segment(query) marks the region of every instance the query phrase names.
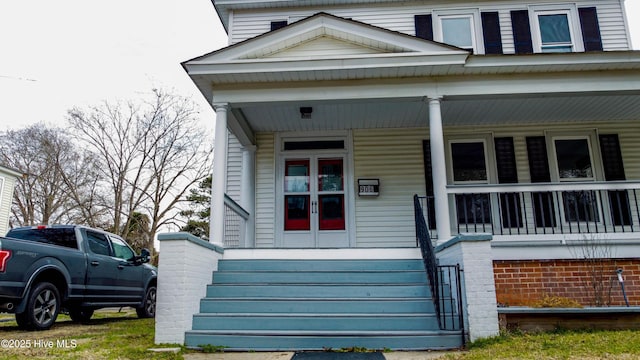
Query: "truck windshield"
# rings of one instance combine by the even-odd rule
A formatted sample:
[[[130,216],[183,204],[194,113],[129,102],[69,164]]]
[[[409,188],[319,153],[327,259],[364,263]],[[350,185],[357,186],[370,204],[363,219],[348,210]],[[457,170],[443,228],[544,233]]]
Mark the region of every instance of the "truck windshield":
[[[37,229],[21,229],[11,230],[7,233],[6,237],[33,241],[61,246],[69,248],[78,249],[78,246],[74,228],[51,228]]]

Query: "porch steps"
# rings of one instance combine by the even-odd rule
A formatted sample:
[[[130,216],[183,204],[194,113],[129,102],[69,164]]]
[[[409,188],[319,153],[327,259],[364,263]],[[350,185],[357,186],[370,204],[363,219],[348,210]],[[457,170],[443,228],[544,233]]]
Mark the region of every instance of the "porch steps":
[[[193,329],[185,334],[185,344],[191,348],[204,345],[223,346],[229,351],[320,350],[330,348],[364,347],[371,349],[440,349],[455,348],[461,346],[461,333],[457,331],[443,331],[439,329],[427,280],[421,260],[220,260],[218,270],[213,275],[213,283],[207,287],[206,297],[201,300],[200,313],[193,316]]]

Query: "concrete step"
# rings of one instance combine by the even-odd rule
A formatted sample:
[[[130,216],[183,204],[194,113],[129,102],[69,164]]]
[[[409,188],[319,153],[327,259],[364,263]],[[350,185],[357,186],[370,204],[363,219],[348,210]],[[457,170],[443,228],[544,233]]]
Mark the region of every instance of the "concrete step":
[[[341,298],[307,298],[303,301],[299,298],[290,298],[284,297],[267,299],[263,298],[238,297],[234,298],[229,297],[225,298],[206,298],[201,300],[200,307],[200,313],[239,313],[243,312],[260,313],[368,313],[374,312],[395,314],[400,313],[431,313],[435,312],[433,302],[430,297],[418,297],[404,298],[400,297],[390,298],[353,298],[349,299]]]
[[[249,284],[245,285],[241,284],[217,284],[208,286],[206,294],[207,298],[246,297],[279,298],[283,297],[306,298],[384,298],[407,297],[430,297],[430,291],[426,284],[368,284],[366,285],[354,284]]]
[[[203,313],[194,315],[193,322],[193,330],[284,330],[299,329],[321,331],[434,331],[439,330],[438,321],[433,313],[391,314],[381,314],[377,313],[367,314],[353,314],[337,313],[333,314],[299,313]]]
[[[226,351],[270,351],[317,350],[338,349],[356,347],[381,350],[386,349],[400,350],[451,349],[460,347],[461,341],[461,336],[459,332],[436,331],[370,331],[366,332],[336,331],[306,331],[302,330],[282,331],[225,331],[193,330],[186,333],[185,345],[189,347],[200,347],[204,345],[224,346]]]
[[[271,270],[288,271],[364,271],[369,270],[380,271],[403,270],[424,271],[424,266],[422,260],[418,259],[379,259],[369,260],[365,259],[351,260],[286,260],[280,259],[274,260],[270,259],[232,260],[219,260],[218,271],[250,271],[254,270],[267,271]]]
[[[373,284],[386,283],[401,284],[405,283],[420,284],[427,284],[427,277],[424,270],[408,270],[404,271],[396,270],[386,270],[382,271],[378,270],[358,271],[353,270],[337,271],[294,271],[290,270],[284,271],[269,270],[253,271],[234,271],[227,270],[216,272],[213,277],[213,284],[330,284]]]

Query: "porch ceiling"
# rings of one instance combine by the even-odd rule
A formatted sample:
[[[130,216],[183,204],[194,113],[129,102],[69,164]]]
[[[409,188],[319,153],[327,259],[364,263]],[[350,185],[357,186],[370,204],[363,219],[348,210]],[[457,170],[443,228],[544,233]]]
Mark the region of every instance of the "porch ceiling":
[[[614,95],[599,94],[575,96],[554,96],[513,97],[509,96],[468,98],[464,97],[445,97],[442,106],[443,121],[445,126],[467,125],[511,124],[627,120],[640,120],[640,93],[623,93]],[[380,99],[354,102],[344,101],[273,103],[255,104],[237,108],[254,132],[338,130],[361,128],[424,127],[428,124],[428,105],[421,98],[405,99],[399,100],[380,101]],[[311,119],[301,119],[300,110],[303,106],[313,108]]]

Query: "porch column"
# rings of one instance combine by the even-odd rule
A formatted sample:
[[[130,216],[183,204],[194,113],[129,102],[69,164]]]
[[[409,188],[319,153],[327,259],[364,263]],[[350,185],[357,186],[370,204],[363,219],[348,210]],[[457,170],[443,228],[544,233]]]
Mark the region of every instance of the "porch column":
[[[429,120],[430,142],[432,173],[435,209],[436,225],[438,236],[438,243],[442,243],[448,241],[451,237],[448,198],[446,186],[447,186],[445,155],[445,146],[443,132],[441,109],[440,104],[442,97],[428,97],[429,109]]]
[[[216,113],[214,156],[211,196],[210,242],[218,245],[223,246],[224,242],[224,198],[226,183],[227,155],[228,130],[227,127],[227,114],[229,105],[225,103],[223,104],[214,104],[213,107]]]
[[[244,243],[240,246],[249,247],[255,246],[255,229],[254,225],[255,221],[255,211],[254,207],[255,201],[255,156],[256,146],[245,146],[243,149],[243,158],[242,167],[243,165],[240,200],[240,204],[249,214],[249,219],[245,222],[244,237],[243,235]]]

